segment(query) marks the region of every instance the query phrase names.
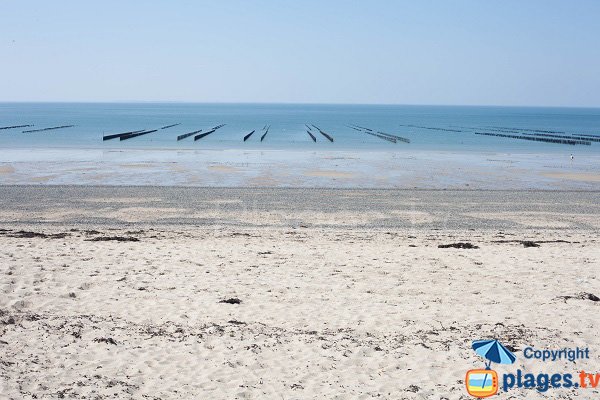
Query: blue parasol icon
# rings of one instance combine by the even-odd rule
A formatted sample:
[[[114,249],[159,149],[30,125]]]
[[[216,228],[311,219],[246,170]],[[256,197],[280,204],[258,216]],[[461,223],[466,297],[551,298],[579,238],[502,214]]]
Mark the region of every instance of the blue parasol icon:
[[[513,364],[516,360],[516,356],[497,340],[477,340],[472,343],[473,350],[479,355],[487,359],[486,369],[490,369],[491,362],[502,364]],[[486,375],[483,382],[482,387],[484,387],[488,376]]]

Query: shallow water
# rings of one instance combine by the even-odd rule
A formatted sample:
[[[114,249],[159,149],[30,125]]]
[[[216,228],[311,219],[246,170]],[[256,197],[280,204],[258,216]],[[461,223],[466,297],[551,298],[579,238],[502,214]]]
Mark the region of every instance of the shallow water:
[[[374,150],[420,150],[486,152],[493,151],[531,153],[600,153],[600,143],[594,143],[590,146],[576,146],[476,135],[474,131],[500,133],[497,128],[509,128],[523,133],[533,133],[529,129],[562,132],[555,135],[587,134],[600,135],[600,109],[487,107],[336,105],[237,104],[169,104],[147,103],[139,104],[111,103],[0,103],[0,127],[16,125],[35,125],[28,128],[0,130],[0,148],[58,148],[143,149],[148,148],[189,149],[292,149],[369,151]],[[393,143],[349,128],[353,124],[410,139],[410,145],[402,142]],[[143,129],[160,129],[156,132],[123,141],[116,140],[103,141],[101,136]],[[197,142],[192,137],[179,141],[175,140],[178,135],[202,129],[204,133],[220,123],[227,125]],[[312,127],[317,143],[307,134],[305,124],[314,124],[334,138],[333,144]],[[74,124],[71,128],[26,133],[22,131]],[[269,132],[261,143],[264,126],[270,126]],[[244,143],[243,137],[254,130],[254,134]],[[181,124],[164,130],[158,128],[172,124]]]
[[[0,104],[0,126],[35,125],[25,128],[0,130],[0,184],[40,184],[217,186],[410,188],[523,189],[600,190],[600,142],[577,146],[476,135],[476,131],[514,135],[512,131],[563,136],[581,134],[600,135],[600,109],[389,106],[294,105],[128,104],[6,104]],[[352,124],[410,139],[410,143],[396,143],[350,128]],[[158,128],[157,132],[122,141],[118,139],[103,141],[101,136],[123,132]],[[196,142],[191,136],[178,142],[176,136],[201,129],[205,132],[220,123],[226,125]],[[22,132],[64,125],[76,125],[68,128],[33,132]],[[334,138],[333,144],[315,128],[313,124]],[[310,124],[316,144],[307,133],[305,124]],[[246,142],[242,138],[252,130],[256,131]],[[265,126],[271,127],[261,143]],[[159,127],[180,124],[166,129]]]

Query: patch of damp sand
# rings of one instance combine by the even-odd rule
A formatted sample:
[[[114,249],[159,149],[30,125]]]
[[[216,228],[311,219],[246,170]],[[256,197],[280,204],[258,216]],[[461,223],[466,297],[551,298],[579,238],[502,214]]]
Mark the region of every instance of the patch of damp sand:
[[[587,173],[565,172],[548,172],[540,174],[545,177],[556,179],[569,180],[577,181],[594,182],[600,182],[600,173]]]
[[[15,168],[10,165],[6,165],[4,166],[0,166],[0,175],[9,174],[11,174],[15,172]]]
[[[141,163],[131,163],[127,164],[121,164],[118,166],[125,168],[135,169],[144,168],[150,168],[154,166],[153,164]]]
[[[388,213],[397,217],[413,223],[431,223],[435,221],[440,220],[437,218],[431,214],[426,212],[419,211],[399,210],[390,210]]]
[[[333,170],[311,170],[304,173],[305,176],[317,177],[336,178],[343,178],[347,179],[354,178],[355,174],[352,173]]]
[[[239,170],[238,168],[225,165],[211,165],[207,167],[210,170],[220,172],[239,172]]]
[[[189,210],[180,208],[156,207],[127,207],[112,211],[108,211],[104,213],[107,217],[127,222],[137,222],[149,220],[158,220],[166,218],[182,218],[189,215]]]
[[[279,185],[280,183],[281,182],[277,179],[269,175],[262,175],[255,177],[248,180],[248,182],[247,182],[249,186],[264,187],[274,187]]]
[[[85,202],[98,203],[114,203],[133,204],[138,203],[157,202],[164,201],[160,198],[148,198],[134,197],[130,198],[118,197],[109,197],[105,198],[95,198],[81,199]]]
[[[34,177],[30,178],[31,183],[32,182],[46,182],[58,176],[56,175],[45,175],[43,176]]]
[[[560,220],[552,216],[552,213],[538,212],[525,212],[519,213],[500,212],[496,213],[469,213],[463,214],[467,217],[485,219],[494,219],[502,221],[508,221],[526,226],[542,228],[565,228],[572,227],[573,223],[569,221]]]

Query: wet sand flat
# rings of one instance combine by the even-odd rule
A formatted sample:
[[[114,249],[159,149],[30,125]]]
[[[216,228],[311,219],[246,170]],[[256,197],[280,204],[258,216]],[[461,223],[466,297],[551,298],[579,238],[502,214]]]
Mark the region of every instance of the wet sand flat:
[[[562,173],[556,172],[554,173],[545,173],[544,175],[552,178],[561,179],[565,179],[579,181],[600,182],[600,174],[594,173]]]
[[[562,190],[600,190],[600,156],[593,153],[570,162],[567,154],[558,156],[553,153],[515,153],[440,151],[413,150],[403,148],[393,151],[363,151],[341,150],[323,151],[232,149],[228,150],[188,149],[124,149],[120,150],[98,149],[0,149],[0,185],[83,185],[126,186],[134,185],[196,187],[264,187],[289,188],[318,187],[322,188],[407,189]]]

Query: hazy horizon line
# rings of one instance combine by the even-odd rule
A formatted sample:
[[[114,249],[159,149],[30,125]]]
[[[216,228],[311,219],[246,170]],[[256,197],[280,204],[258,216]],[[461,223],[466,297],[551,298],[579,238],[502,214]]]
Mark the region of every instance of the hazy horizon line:
[[[424,103],[353,103],[323,102],[270,102],[258,101],[254,102],[242,101],[195,101],[173,100],[70,100],[0,100],[0,104],[177,104],[222,105],[299,105],[362,106],[379,106],[434,107],[471,107],[494,108],[558,108],[581,109],[600,109],[600,105],[594,106],[564,105],[521,105],[517,104],[513,105],[501,104],[446,104]]]

